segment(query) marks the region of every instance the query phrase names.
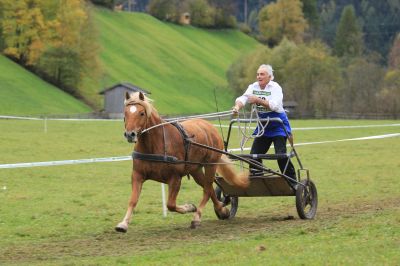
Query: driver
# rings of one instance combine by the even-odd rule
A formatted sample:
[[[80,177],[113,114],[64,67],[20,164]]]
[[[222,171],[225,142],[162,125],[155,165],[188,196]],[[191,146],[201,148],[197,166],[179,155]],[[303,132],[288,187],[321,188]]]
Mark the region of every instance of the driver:
[[[261,64],[257,71],[257,81],[249,85],[244,94],[236,99],[235,104],[232,110],[235,114],[248,103],[257,105],[256,106],[259,118],[273,118],[277,117],[281,119],[289,135],[289,141],[292,141],[292,137],[291,128],[286,114],[283,107],[283,95],[281,86],[277,82],[273,81],[274,77],[271,65]],[[287,153],[286,146],[287,136],[281,124],[277,122],[270,122],[265,129],[262,136],[255,138],[251,148],[251,154],[265,154],[269,149],[272,143],[274,144],[275,154]],[[289,161],[285,174],[291,178],[296,179],[296,175],[294,167],[288,158],[278,160],[279,167],[282,173],[284,172],[287,162]],[[263,174],[261,170],[251,168],[250,170],[252,175],[258,175]],[[259,127],[257,127],[253,134],[254,135],[258,134]],[[261,163],[261,159],[256,160]]]

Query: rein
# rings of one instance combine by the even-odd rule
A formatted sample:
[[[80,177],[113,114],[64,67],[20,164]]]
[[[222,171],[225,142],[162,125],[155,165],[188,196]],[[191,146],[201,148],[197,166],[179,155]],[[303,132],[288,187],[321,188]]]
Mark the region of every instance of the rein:
[[[187,116],[185,117],[180,117],[169,120],[169,119],[166,121],[162,123],[152,126],[141,131],[141,133],[144,133],[152,129],[169,124],[171,124],[188,120],[198,118],[203,118],[201,119],[210,118],[221,117],[228,116],[232,115],[232,111],[224,111],[222,112],[212,113],[200,115]]]
[[[221,117],[231,115],[233,111],[222,111],[224,112],[211,113],[200,115],[196,115],[176,118],[150,127],[143,130],[141,130],[139,134],[143,134],[152,129],[162,126],[163,132],[164,150],[164,154],[147,154],[141,153],[134,151],[132,154],[132,158],[135,159],[147,161],[162,162],[174,164],[187,164],[206,165],[227,164],[225,163],[216,163],[196,162],[188,161],[188,156],[190,144],[195,143],[190,138],[182,126],[179,122],[197,118],[206,118]],[[175,156],[171,156],[166,154],[166,144],[165,131],[164,126],[170,124],[177,128],[181,135],[183,139],[185,151],[185,160],[179,160]],[[125,105],[136,104],[137,103],[129,103]]]
[[[134,151],[131,158],[140,160],[157,162],[161,162],[173,164],[186,164],[206,165],[227,164],[225,163],[216,163],[198,162],[188,161],[188,156],[190,145],[191,144],[197,145],[197,142],[192,141],[180,123],[176,122],[171,122],[170,124],[176,127],[180,133],[183,139],[185,151],[185,156],[184,160],[180,160],[174,156],[167,155],[166,150],[166,144],[165,129],[163,124],[162,126],[163,132],[164,150],[164,154],[147,154]]]

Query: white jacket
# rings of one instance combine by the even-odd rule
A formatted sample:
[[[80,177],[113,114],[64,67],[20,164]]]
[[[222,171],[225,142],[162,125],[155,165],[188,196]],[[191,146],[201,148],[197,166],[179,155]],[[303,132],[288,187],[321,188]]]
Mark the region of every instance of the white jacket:
[[[264,89],[261,89],[257,81],[249,85],[247,89],[244,94],[236,99],[236,101],[240,101],[244,106],[247,102],[248,96],[253,95],[268,101],[270,109],[268,109],[261,105],[257,105],[257,110],[261,112],[267,112],[272,111],[280,113],[284,113],[283,102],[283,95],[281,86],[278,83],[271,80],[265,87]]]

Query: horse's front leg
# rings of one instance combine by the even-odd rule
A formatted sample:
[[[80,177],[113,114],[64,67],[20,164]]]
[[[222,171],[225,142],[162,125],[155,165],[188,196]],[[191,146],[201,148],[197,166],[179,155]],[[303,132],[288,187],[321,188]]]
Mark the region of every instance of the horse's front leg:
[[[124,218],[123,219],[115,228],[116,231],[121,232],[127,232],[128,226],[128,225],[131,220],[132,213],[137,204],[141,191],[143,183],[143,179],[142,175],[135,171],[133,171],[132,176],[132,190],[129,202],[127,211]]]
[[[168,181],[168,187],[169,193],[168,197],[167,208],[171,211],[177,212],[183,214],[189,212],[195,212],[197,207],[193,204],[176,205],[176,202],[177,196],[179,192],[181,184],[181,177],[177,176],[173,177],[171,177]]]

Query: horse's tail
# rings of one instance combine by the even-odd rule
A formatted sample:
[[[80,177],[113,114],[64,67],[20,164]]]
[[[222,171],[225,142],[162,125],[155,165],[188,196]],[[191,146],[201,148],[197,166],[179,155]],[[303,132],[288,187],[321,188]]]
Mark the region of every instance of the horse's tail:
[[[220,163],[217,168],[217,172],[222,176],[225,181],[232,185],[244,188],[248,186],[249,184],[249,173],[244,172],[236,173],[231,161],[226,155],[222,155],[220,159],[219,158],[219,163]]]

